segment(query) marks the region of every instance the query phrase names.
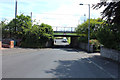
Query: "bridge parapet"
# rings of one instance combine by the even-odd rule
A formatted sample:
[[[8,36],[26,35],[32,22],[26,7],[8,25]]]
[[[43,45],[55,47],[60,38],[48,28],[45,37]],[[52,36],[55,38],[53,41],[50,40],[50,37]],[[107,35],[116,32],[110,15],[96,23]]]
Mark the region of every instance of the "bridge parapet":
[[[75,28],[77,27],[53,27],[53,31],[56,33],[75,33]]]

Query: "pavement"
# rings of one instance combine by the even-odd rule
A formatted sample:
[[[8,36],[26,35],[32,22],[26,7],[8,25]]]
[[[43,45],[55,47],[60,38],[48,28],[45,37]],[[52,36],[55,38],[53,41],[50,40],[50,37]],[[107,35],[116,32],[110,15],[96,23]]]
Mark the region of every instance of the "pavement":
[[[2,77],[5,78],[118,78],[119,73],[118,72],[119,67],[117,62],[104,58],[100,56],[100,53],[88,53],[84,51],[71,48],[53,48],[39,49],[21,48],[14,48],[12,49],[8,49],[2,50]]]

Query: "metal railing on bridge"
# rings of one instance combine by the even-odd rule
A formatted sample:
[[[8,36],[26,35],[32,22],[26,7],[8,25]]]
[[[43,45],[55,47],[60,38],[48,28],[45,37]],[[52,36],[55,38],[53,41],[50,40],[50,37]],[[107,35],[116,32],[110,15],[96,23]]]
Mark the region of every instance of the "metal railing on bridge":
[[[75,33],[75,28],[77,27],[54,27],[56,26],[52,27],[54,32],[56,33],[60,33],[64,32],[69,33]]]

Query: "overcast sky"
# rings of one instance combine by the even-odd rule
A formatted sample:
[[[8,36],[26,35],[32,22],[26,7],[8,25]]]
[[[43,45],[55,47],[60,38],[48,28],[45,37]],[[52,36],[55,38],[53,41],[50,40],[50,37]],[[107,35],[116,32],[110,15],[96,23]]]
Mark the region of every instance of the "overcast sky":
[[[33,19],[37,19],[35,20],[39,21],[39,19],[41,24],[42,22],[53,26],[57,26],[70,27],[75,27],[79,24],[84,22],[88,17],[88,5],[79,5],[80,3],[87,4],[95,4],[101,1],[99,0],[17,0],[18,2],[18,15],[21,15],[19,14],[24,13],[26,15],[30,15],[31,11],[33,14]],[[0,19],[1,21],[4,17],[5,18],[9,20],[13,19],[15,16],[14,17],[15,11],[15,0],[0,0]],[[101,8],[100,10],[93,10],[91,7],[91,18],[96,18],[100,17],[100,12],[105,8]],[[86,16],[83,15],[85,14]]]

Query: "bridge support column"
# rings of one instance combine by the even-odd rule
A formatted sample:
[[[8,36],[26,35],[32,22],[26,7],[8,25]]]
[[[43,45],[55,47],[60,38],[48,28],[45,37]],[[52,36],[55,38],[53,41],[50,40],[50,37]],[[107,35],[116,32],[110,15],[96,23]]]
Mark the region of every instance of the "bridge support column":
[[[70,46],[74,48],[77,47],[78,47],[79,43],[78,45],[78,37],[71,37],[71,41]]]

